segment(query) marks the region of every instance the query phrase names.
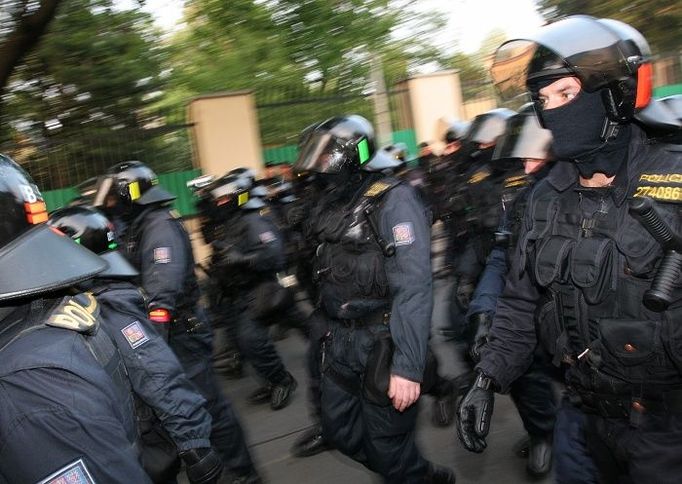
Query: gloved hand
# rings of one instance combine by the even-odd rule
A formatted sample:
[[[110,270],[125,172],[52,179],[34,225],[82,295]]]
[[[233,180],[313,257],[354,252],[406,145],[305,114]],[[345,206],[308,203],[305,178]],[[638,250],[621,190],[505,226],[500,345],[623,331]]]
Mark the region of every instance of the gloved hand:
[[[223,470],[223,464],[221,459],[217,453],[211,448],[198,448],[180,452],[179,455],[185,464],[187,476],[191,484],[216,484]]]
[[[470,349],[470,355],[474,362],[478,363],[480,360],[482,348],[487,344],[490,330],[492,323],[492,314],[485,312],[481,313],[477,313],[470,316],[470,324],[476,326],[476,331],[473,343]]]
[[[481,373],[479,373],[474,383],[462,400],[458,409],[456,425],[459,439],[467,450],[477,453],[481,453],[487,446],[485,439],[489,431],[494,404],[494,399],[493,380]]]
[[[473,281],[467,277],[461,277],[458,282],[456,292],[456,296],[457,302],[459,306],[462,310],[467,310],[469,306],[471,299],[475,289],[475,285]]]

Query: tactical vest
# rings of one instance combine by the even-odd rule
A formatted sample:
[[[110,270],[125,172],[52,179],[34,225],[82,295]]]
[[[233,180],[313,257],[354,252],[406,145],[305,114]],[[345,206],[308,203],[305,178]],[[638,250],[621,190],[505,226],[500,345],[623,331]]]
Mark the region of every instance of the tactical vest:
[[[384,265],[384,254],[370,223],[374,223],[378,228],[378,216],[387,193],[402,182],[391,178],[385,178],[371,184],[365,183],[350,201],[339,202],[333,193],[324,198],[313,212],[311,232],[319,244],[317,248],[313,269],[320,295],[320,301],[327,314],[335,318],[348,319],[359,318],[388,305],[389,291]]]
[[[602,392],[605,386],[612,394],[616,385],[668,385],[682,382],[682,349],[679,338],[682,333],[677,327],[682,319],[682,310],[679,303],[682,292],[678,286],[677,306],[663,313],[650,312],[642,303],[643,294],[650,287],[661,253],[659,245],[636,220],[629,216],[627,202],[617,207],[608,189],[570,189],[559,194],[546,184],[534,196],[528,207],[532,220],[530,228],[521,241],[521,270],[525,269],[543,290],[537,318],[539,341],[553,355],[556,364],[563,361],[574,368],[568,375],[583,387]]]
[[[69,358],[62,363],[50,355],[36,354],[25,354],[12,356],[16,348],[13,344],[30,333],[47,330],[51,328],[61,328],[79,333],[82,337],[81,340],[91,354],[114,383],[117,402],[112,402],[112,406],[117,410],[119,419],[123,425],[130,443],[135,447],[138,436],[135,418],[135,406],[131,387],[126,368],[115,344],[100,326],[99,306],[90,292],[66,297],[56,300],[38,299],[16,309],[14,313],[7,317],[0,328],[0,358],[9,359],[15,363],[14,371],[25,369],[44,367],[62,368],[75,374],[87,373],[87,368],[82,368]]]

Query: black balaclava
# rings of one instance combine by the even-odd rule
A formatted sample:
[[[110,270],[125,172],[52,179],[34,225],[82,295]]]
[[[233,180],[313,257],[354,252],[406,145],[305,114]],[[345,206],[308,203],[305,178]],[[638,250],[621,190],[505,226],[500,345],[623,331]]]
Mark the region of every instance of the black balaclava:
[[[609,176],[614,176],[627,156],[631,130],[629,125],[621,125],[616,128],[615,135],[605,141],[603,137],[608,118],[600,90],[591,94],[582,90],[572,101],[560,107],[548,110],[540,110],[539,114],[544,126],[552,132],[553,138],[552,150],[558,159],[574,160],[581,177],[589,178],[598,172],[603,173]]]

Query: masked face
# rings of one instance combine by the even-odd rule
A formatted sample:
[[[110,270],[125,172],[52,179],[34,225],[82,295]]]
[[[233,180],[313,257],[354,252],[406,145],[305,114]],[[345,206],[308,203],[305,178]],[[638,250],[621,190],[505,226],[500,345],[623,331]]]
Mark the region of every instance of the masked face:
[[[537,94],[537,103],[540,108],[538,114],[544,126],[552,132],[553,138],[553,150],[557,157],[563,159],[574,159],[598,149],[603,145],[602,133],[607,115],[599,92],[587,93],[581,89],[580,81],[575,77],[565,77],[554,81],[540,89]]]

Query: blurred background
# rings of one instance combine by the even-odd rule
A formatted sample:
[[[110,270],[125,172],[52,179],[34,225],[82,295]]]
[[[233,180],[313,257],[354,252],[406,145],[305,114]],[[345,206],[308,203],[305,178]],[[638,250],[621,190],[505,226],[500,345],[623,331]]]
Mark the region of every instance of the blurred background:
[[[382,143],[405,142],[412,156],[416,156],[418,142],[433,142],[418,131],[411,80],[447,74],[457,92],[457,117],[465,120],[499,105],[487,74],[491,53],[507,38],[524,35],[543,23],[569,14],[580,13],[623,20],[642,31],[655,53],[655,96],[682,93],[682,4],[677,0],[372,0],[0,0],[0,149],[26,167],[45,194],[50,210],[76,196],[76,188],[119,161],[138,159],[151,165],[161,176],[161,182],[179,195],[178,206],[186,216],[194,210],[184,191],[184,181],[197,175],[202,167],[191,106],[194,100],[220,97],[222,93],[245,93],[255,115],[253,121],[234,115],[236,125],[254,123],[260,151],[250,158],[229,160],[232,165],[265,166],[282,171],[296,158],[298,135],[307,125],[338,113],[360,113],[375,123]],[[240,151],[240,138],[233,136],[222,149],[226,158]]]

